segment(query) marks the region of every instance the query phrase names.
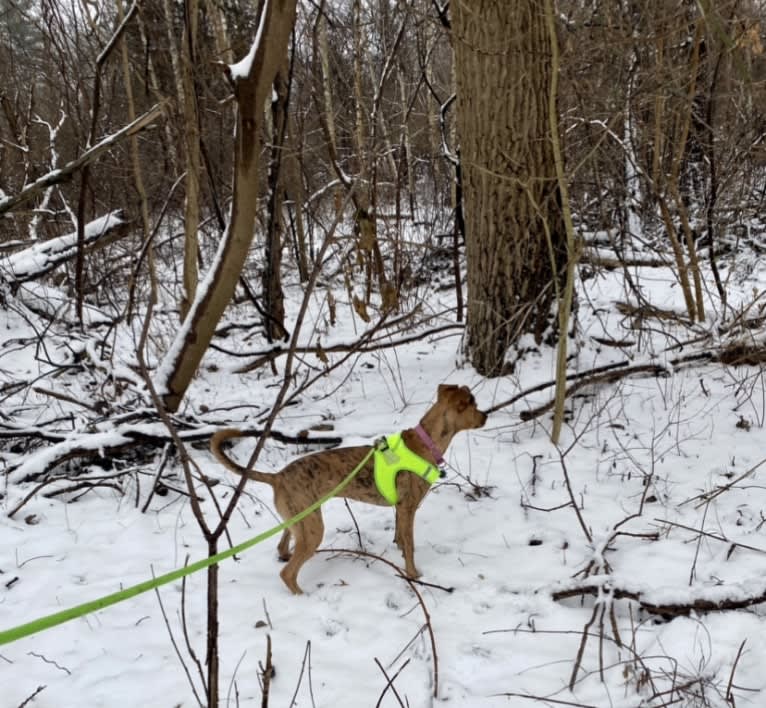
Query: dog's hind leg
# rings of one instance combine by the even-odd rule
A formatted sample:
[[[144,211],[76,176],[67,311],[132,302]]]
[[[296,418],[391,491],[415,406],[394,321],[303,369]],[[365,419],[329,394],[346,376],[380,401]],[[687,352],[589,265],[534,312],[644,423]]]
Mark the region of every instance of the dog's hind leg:
[[[316,511],[291,528],[295,544],[292,554],[287,564],[280,573],[282,579],[293,594],[303,594],[297,582],[297,576],[303,564],[314,555],[322,540],[324,532],[324,526],[321,512]]]
[[[289,546],[290,542],[291,533],[289,529],[285,529],[278,544],[278,556],[279,560],[285,562],[289,561],[291,555]]]

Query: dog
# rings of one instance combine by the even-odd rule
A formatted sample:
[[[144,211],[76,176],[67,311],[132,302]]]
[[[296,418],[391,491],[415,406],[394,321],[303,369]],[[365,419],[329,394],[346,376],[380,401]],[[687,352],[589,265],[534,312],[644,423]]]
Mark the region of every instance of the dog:
[[[291,518],[331,491],[358,465],[371,450],[370,446],[348,447],[316,452],[294,460],[277,473],[270,474],[244,468],[231,459],[222,449],[224,441],[244,435],[237,429],[226,429],[214,433],[210,443],[211,451],[218,461],[233,472],[270,485],[273,489],[276,509],[284,520]],[[468,387],[442,384],[438,388],[436,403],[427,411],[416,428],[402,431],[402,440],[409,449],[429,462],[437,464],[443,461],[441,455],[459,431],[483,427],[488,416],[478,408],[474,397]],[[291,593],[303,594],[296,578],[302,566],[315,553],[323,538],[324,526],[320,508],[283,533],[278,545],[279,558],[287,563],[279,574]],[[398,501],[395,507],[395,542],[404,555],[406,575],[412,579],[421,576],[414,563],[414,519],[416,511],[431,485],[421,477],[402,471],[395,478]],[[339,496],[380,506],[390,505],[376,486],[372,456],[349,484],[340,492]],[[293,550],[290,554],[290,536],[293,540]]]

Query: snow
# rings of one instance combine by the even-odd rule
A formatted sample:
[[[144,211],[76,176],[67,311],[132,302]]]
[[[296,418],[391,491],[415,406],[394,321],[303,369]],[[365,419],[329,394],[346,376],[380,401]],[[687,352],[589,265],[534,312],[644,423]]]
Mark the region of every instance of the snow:
[[[652,617],[629,601],[610,598],[609,588],[636,592],[651,603],[688,603],[700,598],[717,601],[759,595],[766,586],[766,541],[764,468],[706,502],[699,495],[730,483],[763,459],[764,390],[758,369],[707,364],[677,368],[666,378],[633,378],[583,389],[566,404],[570,413],[559,450],[549,443],[550,416],[522,422],[518,414],[548,401],[554,390],[545,388],[492,415],[484,428],[459,434],[445,454],[451,472],[425,499],[416,519],[416,561],[428,585],[417,586],[430,616],[437,652],[434,658],[422,610],[409,585],[382,563],[342,553],[318,553],[300,572],[306,596],[292,597],[281,582],[273,538],[220,566],[221,678],[223,705],[261,706],[258,672],[270,635],[275,668],[270,706],[374,707],[387,682],[375,659],[384,667],[406,705],[484,708],[549,704],[529,696],[582,705],[632,707],[666,705],[673,685],[703,686],[711,706],[724,706],[730,675],[737,706],[763,706],[766,623],[762,607],[671,619]],[[37,451],[2,450],[4,478],[0,503],[0,630],[118,590],[207,555],[185,495],[155,496],[147,513],[141,513],[158,460],[126,476],[124,495],[103,487],[82,495],[37,496],[11,519],[6,514],[35,484],[18,481],[39,472],[58,446],[115,444],[137,425],[128,421],[94,427],[77,422],[78,408],[31,393],[23,408],[18,394],[3,405],[26,412],[12,425],[45,427],[46,421],[76,415],[70,436]],[[0,648],[1,705],[18,706],[40,686],[45,687],[29,705],[38,708],[197,705],[153,592]],[[293,434],[323,421],[351,445],[416,424],[443,382],[469,385],[484,408],[553,378],[555,352],[535,346],[509,377],[488,380],[457,364],[460,331],[362,355],[328,374],[281,413],[274,427]],[[571,372],[626,359],[662,361],[685,335],[679,326],[664,321],[641,345],[641,352],[597,345],[591,336],[638,337],[613,303],[626,299],[620,274],[611,271],[581,283],[580,326]],[[233,374],[231,357],[210,351],[188,394],[189,415],[212,430],[243,419],[254,427],[272,402],[282,377],[266,367],[246,375]],[[324,549],[358,549],[357,524],[364,549],[400,565],[391,510],[352,502],[353,520],[342,501],[326,505]],[[0,386],[13,374],[33,378],[50,370],[17,342],[36,330],[11,311],[0,311]],[[229,527],[232,543],[241,543],[276,524],[269,488],[250,482]],[[568,686],[595,598],[553,600],[554,591],[588,585],[602,586],[598,607],[612,607],[623,645],[613,642],[610,618],[592,625],[572,692]],[[190,642],[202,662],[205,644],[205,575],[188,577],[184,605]],[[326,323],[323,291],[316,291],[304,342],[349,342],[355,339],[353,317],[339,317],[335,328]],[[637,268],[651,304],[683,311],[683,299],[669,270]],[[94,364],[88,374],[46,380],[85,400],[112,380]],[[237,478],[218,465],[204,447],[188,447],[202,474],[221,480],[213,490],[224,504]],[[167,621],[186,660],[179,581],[159,591]],[[271,471],[317,446],[285,446],[270,439],[256,466]],[[764,268],[756,268],[738,292],[737,273],[731,271],[730,295],[735,308],[766,282]],[[115,344],[114,364],[128,372],[134,352],[127,334]],[[445,312],[453,304],[451,291],[430,292],[426,312]],[[562,456],[574,496],[592,540],[588,541],[569,503]],[[295,283],[288,290],[288,316],[295,317],[303,290]],[[244,437],[231,454],[246,461],[256,440]],[[230,334],[227,349],[266,349],[265,343],[242,342]],[[198,487],[208,518],[216,519],[209,489]],[[690,689],[674,692],[678,705],[694,705]],[[225,317],[240,322],[253,314],[232,306]],[[400,705],[389,688],[380,705]],[[334,293],[339,313],[346,306],[342,289]],[[581,572],[594,560],[601,565],[587,578]],[[438,658],[438,693],[434,699],[434,659]],[[673,524],[725,537],[726,543]],[[69,462],[93,474],[91,462]],[[87,340],[77,350],[95,355]],[[139,378],[127,382],[140,393]],[[432,326],[451,320],[434,316]],[[321,367],[310,354],[303,361]]]
[[[221,238],[215,255],[202,281],[198,284],[197,291],[187,314],[177,331],[169,348],[156,372],[153,383],[159,397],[165,396],[169,391],[169,379],[175,368],[176,363],[181,355],[185,342],[188,337],[197,312],[205,297],[211,289],[218,274],[227,246],[227,242],[230,236],[230,222]]]
[[[0,259],[0,278],[6,273],[14,280],[21,280],[32,274],[42,272],[53,263],[73,254],[77,246],[77,231],[42,242],[36,243],[32,246],[24,250]],[[115,226],[124,223],[121,212],[117,211],[109,213],[90,222],[86,225],[84,231],[86,243],[98,238],[106,231]]]
[[[254,59],[262,40],[265,24],[269,11],[269,4],[270,0],[265,0],[261,9],[259,26],[253,43],[247,55],[243,59],[236,63],[228,66],[231,77],[234,82],[245,79],[250,76],[251,69]]]

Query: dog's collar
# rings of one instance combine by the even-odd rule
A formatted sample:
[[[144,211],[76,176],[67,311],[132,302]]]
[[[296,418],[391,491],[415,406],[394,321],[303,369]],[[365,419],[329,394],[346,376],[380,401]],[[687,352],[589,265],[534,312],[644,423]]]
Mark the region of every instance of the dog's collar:
[[[444,476],[444,472],[436,466],[410,450],[403,441],[402,432],[383,437],[376,441],[374,453],[374,479],[379,492],[391,505],[396,505],[399,501],[396,486],[396,476],[401,471],[406,471],[417,475],[430,484]]]
[[[442,453],[431,437],[421,424],[419,423],[414,429],[419,438],[432,454],[436,465],[440,467],[444,465],[445,461]]]

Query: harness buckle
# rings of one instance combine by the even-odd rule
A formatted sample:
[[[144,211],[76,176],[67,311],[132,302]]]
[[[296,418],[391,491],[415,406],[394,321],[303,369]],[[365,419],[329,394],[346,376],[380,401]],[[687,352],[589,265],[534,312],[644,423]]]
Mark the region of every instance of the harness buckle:
[[[375,443],[376,448],[383,456],[387,464],[394,465],[401,459],[391,448],[386,437],[385,436],[378,439]]]

